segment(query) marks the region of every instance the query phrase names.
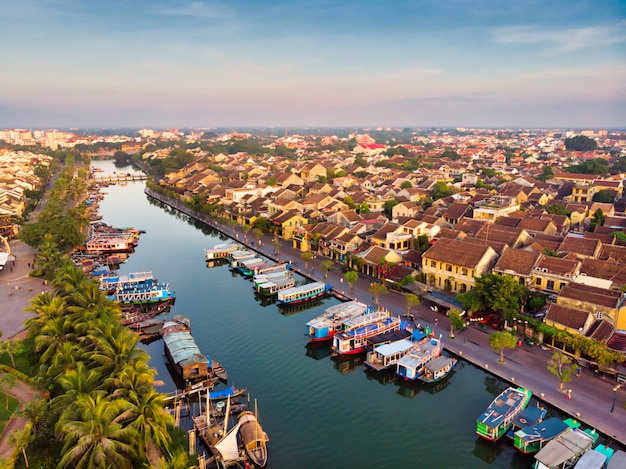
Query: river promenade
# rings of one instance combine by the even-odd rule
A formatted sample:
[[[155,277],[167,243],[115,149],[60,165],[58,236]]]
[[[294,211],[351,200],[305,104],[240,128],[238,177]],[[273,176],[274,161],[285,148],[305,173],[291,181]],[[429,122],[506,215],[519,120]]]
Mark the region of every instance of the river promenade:
[[[513,350],[505,349],[505,363],[499,363],[499,356],[488,343],[488,334],[493,331],[470,325],[465,331],[456,334],[456,338],[445,340],[445,348],[450,352],[515,386],[521,386],[532,391],[536,398],[576,418],[585,424],[596,429],[610,439],[626,446],[626,411],[623,406],[626,395],[626,385],[614,392],[616,381],[585,369],[580,377],[574,377],[565,387],[572,390],[571,399],[567,399],[565,393],[560,391],[557,378],[547,370],[547,364],[554,351],[547,347],[523,344]],[[368,291],[370,283],[377,280],[361,274],[351,290],[341,280],[343,274],[341,264],[337,263],[325,279],[320,263],[325,257],[319,255],[304,268],[299,251],[294,249],[291,244],[281,240],[280,247],[276,247],[272,236],[268,234],[260,239],[245,235],[240,226],[226,226],[173,200],[146,189],[146,194],[213,228],[265,256],[277,261],[289,261],[297,272],[310,279],[329,283],[339,295],[371,303],[371,295]],[[450,329],[449,321],[445,315],[434,311],[425,303],[412,307],[415,323],[432,327],[437,335],[448,337]],[[380,296],[379,303],[396,314],[404,314],[406,310],[404,295],[395,291]]]

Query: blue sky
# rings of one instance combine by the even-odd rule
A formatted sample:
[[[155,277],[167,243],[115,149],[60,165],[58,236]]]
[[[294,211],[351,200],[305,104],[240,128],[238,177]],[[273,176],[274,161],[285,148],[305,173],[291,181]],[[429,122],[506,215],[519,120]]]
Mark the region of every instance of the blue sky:
[[[364,0],[252,0],[213,1],[133,0],[0,0],[3,23],[0,45],[0,127],[349,126],[580,127],[626,127],[626,0],[392,0],[388,2]]]

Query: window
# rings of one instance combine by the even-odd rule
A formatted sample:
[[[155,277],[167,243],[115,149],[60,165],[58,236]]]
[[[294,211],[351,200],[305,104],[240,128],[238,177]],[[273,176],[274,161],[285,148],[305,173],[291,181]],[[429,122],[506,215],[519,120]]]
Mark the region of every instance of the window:
[[[535,280],[535,284],[539,286],[543,283],[542,282],[541,278],[536,278]]]
[[[550,280],[548,280],[547,283],[546,288],[549,290],[554,290],[554,281]]]
[[[596,314],[596,319],[600,320],[603,319],[603,313],[601,311],[597,311]]]
[[[565,288],[566,284],[565,282],[561,282],[559,286],[560,290],[561,289]]]
[[[432,260],[430,266],[434,268],[436,268],[436,261]]]
[[[446,266],[446,271],[448,272],[452,272],[452,265],[448,264]]]
[[[468,269],[466,268],[462,268],[461,271],[461,273],[463,276],[467,276],[468,274]]]

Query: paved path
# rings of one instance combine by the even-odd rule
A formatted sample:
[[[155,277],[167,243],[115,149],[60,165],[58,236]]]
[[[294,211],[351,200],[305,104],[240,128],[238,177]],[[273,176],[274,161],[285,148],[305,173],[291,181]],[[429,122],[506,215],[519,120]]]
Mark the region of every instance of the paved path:
[[[8,423],[0,437],[0,459],[7,459],[12,456],[14,450],[13,445],[10,444],[10,435],[15,431],[23,429],[28,420],[23,417],[15,414]],[[20,405],[19,410],[23,410],[28,402],[29,402],[36,398],[38,394],[30,385],[18,380],[13,387],[8,393],[20,401]]]
[[[457,334],[455,339],[445,339],[445,348],[481,368],[513,384],[528,388],[540,400],[578,419],[585,424],[626,446],[626,411],[623,406],[626,399],[626,385],[615,392],[613,387],[617,384],[614,378],[607,378],[585,369],[580,377],[574,377],[565,387],[572,390],[572,399],[566,399],[565,394],[558,390],[558,379],[547,370],[547,364],[554,351],[546,347],[523,345],[513,350],[505,349],[505,364],[499,363],[499,354],[495,353],[488,342],[488,335],[492,330],[485,331],[479,326],[471,326],[465,331]],[[368,290],[373,278],[360,274],[351,292],[347,284],[341,282],[343,273],[341,264],[337,263],[325,279],[319,263],[326,258],[320,255],[310,262],[305,272],[300,252],[283,240],[277,254],[272,235],[264,235],[260,244],[250,235],[246,238],[239,226],[226,227],[209,220],[210,225],[236,240],[275,260],[290,261],[299,273],[311,279],[325,282],[354,299],[369,303],[373,300]],[[433,327],[436,334],[448,338],[450,327],[449,321],[444,314],[432,311],[429,304],[421,304],[411,309],[416,322]],[[379,298],[379,304],[399,315],[406,314],[404,295],[396,292],[391,292]],[[615,398],[615,405],[612,413],[613,404]]]

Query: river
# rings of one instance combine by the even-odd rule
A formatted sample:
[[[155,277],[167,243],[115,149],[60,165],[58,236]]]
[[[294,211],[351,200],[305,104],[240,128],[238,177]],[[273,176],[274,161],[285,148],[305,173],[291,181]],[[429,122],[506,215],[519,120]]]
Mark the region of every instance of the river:
[[[365,370],[360,358],[338,361],[331,359],[328,347],[307,348],[305,323],[339,300],[330,298],[298,311],[283,312],[274,304],[264,306],[255,299],[250,282],[222,267],[207,268],[203,250],[225,241],[225,236],[147,197],[143,181],[109,186],[99,208],[104,222],[117,227],[131,226],[144,230],[136,250],[120,268],[122,274],[151,270],[158,279],[169,283],[178,296],[171,312],[189,317],[193,335],[201,351],[220,362],[229,373],[229,383],[248,389],[252,399],[257,399],[260,420],[269,437],[269,468],[386,468],[395,467],[458,468],[529,468],[534,460],[517,452],[506,438],[494,445],[479,439],[474,432],[476,419],[499,392],[507,387],[506,383],[461,360],[448,380],[429,386],[398,381],[389,373],[372,373]],[[165,392],[175,388],[166,366],[162,341],[146,345],[159,379],[167,383],[158,390]],[[114,171],[131,172],[130,168],[115,168],[112,161],[94,161],[92,165],[109,174]],[[559,415],[554,409],[548,409],[548,415]]]

